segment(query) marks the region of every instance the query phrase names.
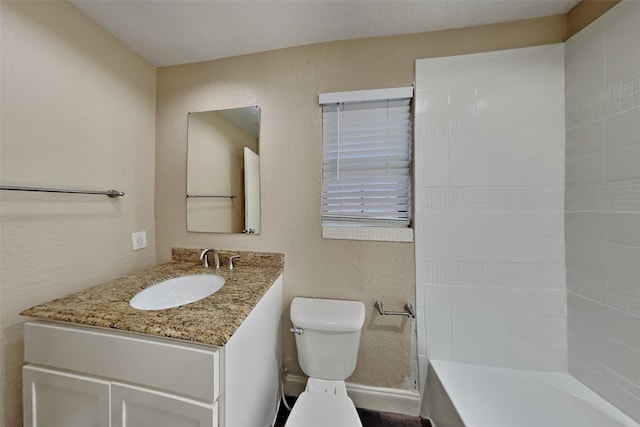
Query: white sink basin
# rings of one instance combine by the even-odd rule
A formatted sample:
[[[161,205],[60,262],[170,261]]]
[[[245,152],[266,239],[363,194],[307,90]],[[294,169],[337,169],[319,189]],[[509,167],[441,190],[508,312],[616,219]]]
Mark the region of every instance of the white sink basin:
[[[225,282],[224,276],[212,274],[198,274],[194,275],[184,276],[163,281],[141,291],[134,296],[130,301],[130,305],[134,308],[141,310],[157,310],[175,307],[191,303],[197,301],[210,295],[221,289]]]

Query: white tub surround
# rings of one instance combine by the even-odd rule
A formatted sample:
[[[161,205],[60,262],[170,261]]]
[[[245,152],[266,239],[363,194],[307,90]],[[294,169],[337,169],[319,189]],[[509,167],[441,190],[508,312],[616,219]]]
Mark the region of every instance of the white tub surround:
[[[640,422],[640,197],[640,19],[640,1],[622,1],[562,45],[416,61],[416,275],[418,346],[421,385],[427,376],[427,358],[514,368],[567,372],[634,420]],[[590,425],[578,421],[564,425]]]
[[[566,231],[568,310],[568,369],[571,374],[640,423],[640,42],[640,1],[623,1],[566,42],[566,118],[567,122],[566,189]]]
[[[427,358],[519,368],[550,370],[566,370],[566,304],[563,225],[564,155],[564,87],[563,45],[551,45],[478,54],[418,60],[416,64],[415,170],[416,204],[416,266],[418,347],[421,385],[426,377]]]
[[[603,427],[640,427],[634,421],[567,373],[501,368],[445,361],[431,361],[427,390],[429,400],[433,402],[430,416],[437,427]]]

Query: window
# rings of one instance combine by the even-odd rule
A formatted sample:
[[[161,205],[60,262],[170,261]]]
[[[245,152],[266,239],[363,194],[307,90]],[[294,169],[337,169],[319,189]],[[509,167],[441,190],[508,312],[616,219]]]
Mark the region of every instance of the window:
[[[323,107],[323,174],[322,215],[323,237],[372,240],[412,241],[412,231],[409,227],[411,220],[411,181],[412,126],[411,111],[412,87],[320,94],[320,103]]]

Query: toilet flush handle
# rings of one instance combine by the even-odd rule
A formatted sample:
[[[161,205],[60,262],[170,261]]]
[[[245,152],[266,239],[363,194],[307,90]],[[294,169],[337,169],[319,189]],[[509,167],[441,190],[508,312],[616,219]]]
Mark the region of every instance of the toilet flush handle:
[[[292,327],[294,328],[290,328],[290,332],[294,333],[298,335],[302,335],[304,332],[305,331],[301,328],[300,328]]]

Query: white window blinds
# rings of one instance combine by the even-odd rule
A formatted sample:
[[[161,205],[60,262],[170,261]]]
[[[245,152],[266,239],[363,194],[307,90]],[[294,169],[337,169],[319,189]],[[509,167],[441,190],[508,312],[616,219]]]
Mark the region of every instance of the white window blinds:
[[[320,95],[320,102],[323,106],[323,173],[322,222],[324,227],[341,226],[408,227],[411,219],[411,167],[412,137],[411,102],[412,87],[374,91],[348,92]]]

